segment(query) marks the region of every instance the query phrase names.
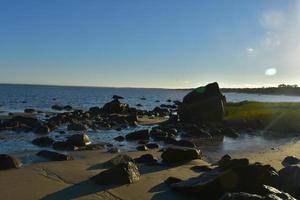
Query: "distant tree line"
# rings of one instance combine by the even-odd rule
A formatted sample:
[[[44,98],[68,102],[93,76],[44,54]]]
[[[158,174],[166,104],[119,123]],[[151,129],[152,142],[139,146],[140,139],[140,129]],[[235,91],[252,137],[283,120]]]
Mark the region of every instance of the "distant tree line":
[[[271,87],[253,88],[224,88],[220,90],[223,92],[228,92],[247,93],[260,94],[277,95],[287,95],[296,96],[300,96],[300,88],[299,86],[295,84],[293,85],[283,84],[279,84],[278,87]]]

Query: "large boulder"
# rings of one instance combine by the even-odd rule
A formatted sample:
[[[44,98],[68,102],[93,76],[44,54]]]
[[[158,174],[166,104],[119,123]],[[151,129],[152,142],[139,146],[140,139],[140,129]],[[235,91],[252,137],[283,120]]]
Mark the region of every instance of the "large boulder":
[[[219,199],[223,195],[228,192],[241,192],[241,191],[253,194],[261,194],[263,191],[263,185],[269,185],[273,186],[277,184],[278,179],[278,175],[276,171],[272,167],[268,165],[255,164],[251,164],[246,166],[241,166],[226,170],[227,171],[219,171],[218,169],[212,170],[201,175],[201,176],[177,183],[172,185],[173,189],[180,192],[189,194],[193,196],[200,196],[204,199]]]
[[[32,141],[32,144],[43,147],[50,146],[54,143],[54,140],[52,138],[48,137],[39,137],[41,138],[37,138]]]
[[[135,161],[132,158],[126,154],[121,154],[111,159],[104,163],[105,166],[109,167],[116,166],[122,163],[133,162]]]
[[[189,122],[198,123],[204,121],[218,121],[222,120],[225,114],[224,105],[226,101],[225,96],[224,97],[220,91],[217,82],[206,85],[205,87],[200,87],[195,89],[189,93],[185,96],[182,103],[178,107],[178,112],[180,121],[185,122]]]
[[[128,113],[129,111],[129,105],[127,104],[122,103],[117,99],[116,99],[112,100],[113,101],[107,103],[103,106],[102,111],[106,113],[119,113],[117,114]]]
[[[139,180],[140,178],[140,173],[138,167],[132,162],[124,162],[126,163],[121,163],[109,169],[99,173],[99,174],[93,177],[92,178],[93,181],[98,184],[118,184],[116,185],[123,184],[128,184],[133,183]]]
[[[16,158],[6,154],[0,154],[0,170],[5,170],[14,168],[18,168],[22,166],[22,165],[21,161]]]
[[[171,164],[181,162],[185,162],[190,161],[196,159],[200,159],[202,154],[200,150],[193,148],[186,148],[174,147],[170,147],[166,149],[165,149],[162,154],[161,157],[163,162],[167,164]]]
[[[282,189],[287,192],[294,196],[299,198],[300,196],[300,167],[296,165],[292,166],[288,166],[282,169],[278,172],[279,176],[279,184]]]

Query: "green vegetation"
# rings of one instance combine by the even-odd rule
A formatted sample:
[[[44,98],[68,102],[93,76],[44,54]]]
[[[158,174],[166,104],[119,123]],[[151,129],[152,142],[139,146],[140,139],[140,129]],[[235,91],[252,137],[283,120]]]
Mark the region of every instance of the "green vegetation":
[[[278,131],[291,132],[295,132],[300,131],[300,103],[282,103],[260,102],[255,102],[246,101],[238,103],[226,103],[226,120],[236,120],[240,119],[249,120],[261,120],[264,125],[267,129]]]

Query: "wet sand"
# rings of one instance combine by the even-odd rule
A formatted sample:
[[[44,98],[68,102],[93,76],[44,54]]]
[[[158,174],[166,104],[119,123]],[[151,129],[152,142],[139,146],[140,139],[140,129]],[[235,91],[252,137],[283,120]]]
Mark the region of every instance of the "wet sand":
[[[105,151],[84,151],[82,152],[73,152],[72,155],[80,159],[70,161],[50,162],[34,164],[17,169],[5,171],[0,171],[0,191],[2,199],[21,199],[25,200],[34,199],[52,200],[67,199],[87,199],[91,200],[96,199],[187,199],[187,197],[182,196],[169,189],[163,182],[170,176],[174,176],[183,179],[187,179],[199,175],[199,173],[193,172],[190,168],[195,165],[209,164],[203,160],[195,160],[180,166],[148,166],[142,164],[138,166],[142,175],[140,180],[134,184],[119,186],[105,186],[96,185],[88,179],[105,169],[101,164],[117,155],[104,152]],[[245,157],[249,158],[251,162],[261,162],[265,164],[270,164],[278,170],[282,168],[281,162],[286,156],[291,155],[300,157],[300,141],[296,142],[291,142],[280,146],[273,150],[269,149],[254,151],[247,153],[236,153],[231,156],[235,158]],[[126,152],[134,158],[146,153],[144,152]],[[157,151],[147,151],[159,158],[161,153]]]

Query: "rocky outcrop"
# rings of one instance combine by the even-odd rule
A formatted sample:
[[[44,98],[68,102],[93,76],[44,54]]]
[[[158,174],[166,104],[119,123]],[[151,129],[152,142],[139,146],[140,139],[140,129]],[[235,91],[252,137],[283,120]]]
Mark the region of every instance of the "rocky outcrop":
[[[93,181],[98,184],[104,185],[117,184],[115,185],[124,184],[130,184],[136,182],[140,179],[140,173],[138,167],[132,162],[124,162],[126,163],[121,163],[115,166],[114,166],[109,169],[99,173],[99,174],[93,177],[92,178]]]
[[[279,184],[282,189],[287,192],[296,197],[300,197],[300,167],[295,165],[296,166],[288,166],[282,169],[278,172],[279,174]]]
[[[20,168],[22,165],[21,161],[18,159],[12,156],[5,154],[0,154],[0,170],[4,170],[16,168]]]
[[[116,113],[121,114],[130,112],[129,111],[129,105],[127,104],[122,103],[118,100],[120,99],[116,99],[112,100],[113,101],[107,103],[103,106],[102,111],[106,113]]]
[[[184,97],[183,102],[179,105],[178,110],[179,117],[181,122],[188,122],[197,123],[205,121],[218,121],[222,120],[225,114],[224,107],[225,101],[225,96],[222,95],[220,91],[217,83],[211,83],[204,87],[200,87],[195,89]]]
[[[162,154],[161,157],[163,162],[167,164],[171,164],[176,163],[190,161],[196,159],[200,159],[202,155],[200,150],[193,148],[186,148],[174,147],[170,147],[166,149],[165,149]]]

